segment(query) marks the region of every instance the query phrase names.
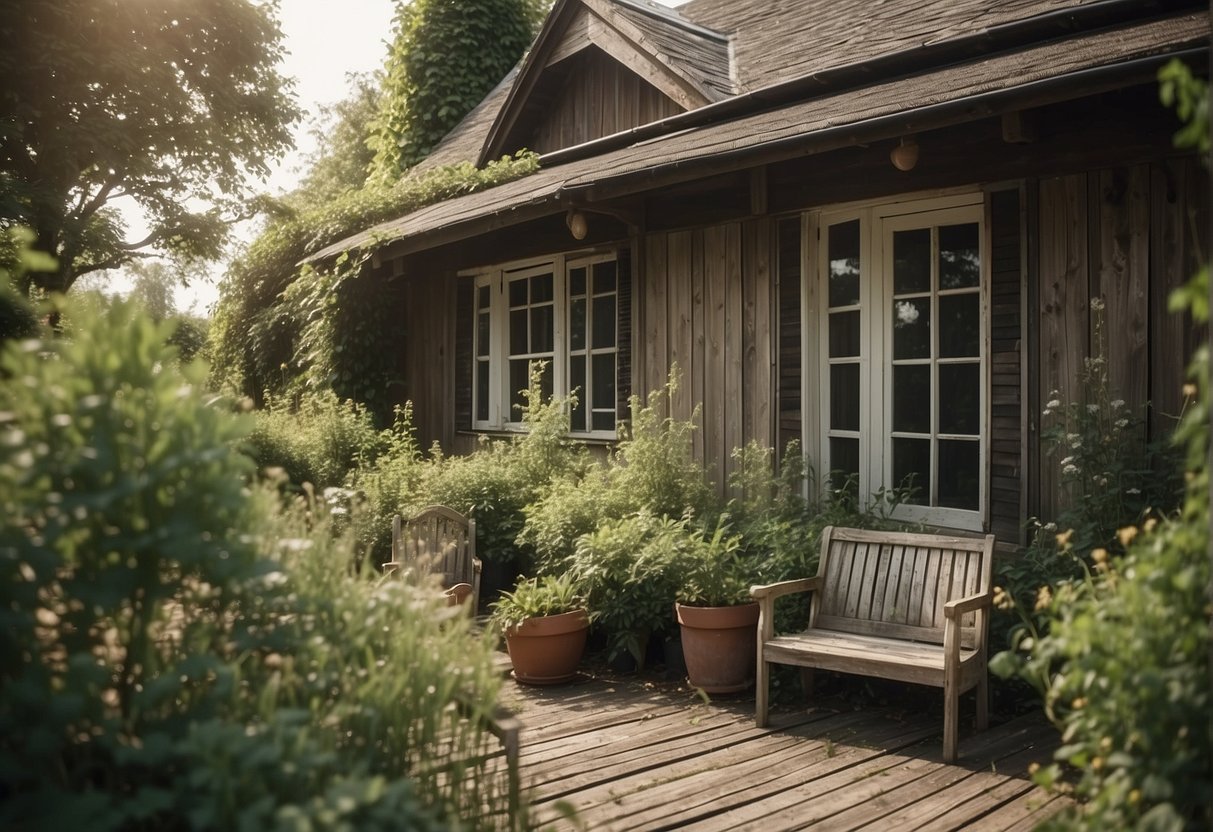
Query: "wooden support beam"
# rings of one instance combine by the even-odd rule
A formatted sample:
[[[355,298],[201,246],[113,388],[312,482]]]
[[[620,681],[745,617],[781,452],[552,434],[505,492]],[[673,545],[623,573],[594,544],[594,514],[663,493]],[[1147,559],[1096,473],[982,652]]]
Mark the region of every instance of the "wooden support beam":
[[[1001,118],[1003,142],[1017,144],[1028,144],[1036,141],[1038,137],[1037,121],[1033,113],[1029,111],[1020,110],[1004,113]]]

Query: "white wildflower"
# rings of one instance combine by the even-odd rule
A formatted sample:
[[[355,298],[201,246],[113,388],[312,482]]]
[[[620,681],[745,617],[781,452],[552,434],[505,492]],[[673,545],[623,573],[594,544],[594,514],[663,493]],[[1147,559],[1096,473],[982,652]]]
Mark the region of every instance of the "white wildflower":
[[[1126,493],[1132,495],[1137,495],[1141,494],[1141,489],[1133,487],[1135,488],[1130,488],[1126,490]]]
[[[1110,404],[1113,409],[1118,409],[1124,407],[1126,404],[1125,400],[1117,399],[1110,402]]]
[[[1128,419],[1123,418],[1116,420],[1114,424],[1118,428],[1123,429],[1128,427],[1129,423]]]
[[[1062,472],[1066,475],[1073,475],[1077,473],[1079,469],[1075,464],[1071,464],[1063,467]]]
[[[1095,414],[1099,412],[1100,408],[1098,404],[1089,404],[1085,406],[1089,413]]]
[[[1075,456],[1067,456],[1061,460],[1060,464],[1063,466],[1074,464],[1075,460]]]
[[[912,324],[916,322],[920,315],[920,311],[916,305],[907,301],[899,301],[895,304],[896,308],[896,316],[899,323],[906,324]]]
[[[1101,311],[1105,308],[1105,304],[1102,298],[1097,296],[1091,299],[1090,304],[1091,309],[1097,311]]]
[[[1062,405],[1061,401],[1055,398],[1048,401],[1046,405],[1046,410],[1052,410],[1060,408]]]

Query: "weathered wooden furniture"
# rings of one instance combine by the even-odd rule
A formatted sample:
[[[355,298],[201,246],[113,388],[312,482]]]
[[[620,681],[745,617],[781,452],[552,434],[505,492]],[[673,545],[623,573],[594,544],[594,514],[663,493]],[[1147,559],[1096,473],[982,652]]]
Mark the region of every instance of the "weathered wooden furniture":
[[[751,595],[760,603],[756,691],[756,723],[761,728],[767,723],[769,667],[774,663],[844,672],[941,687],[945,695],[944,760],[950,762],[957,756],[959,694],[977,687],[977,730],[987,728],[987,659],[986,636],[990,606],[994,536],[977,539],[921,534],[878,532],[828,527],[823,531],[817,576],[751,588]],[[775,598],[795,592],[812,592],[808,628],[803,633],[777,636],[774,632]]]
[[[475,552],[475,521],[446,506],[432,505],[421,510],[406,522],[398,515],[393,518],[392,545],[392,561],[383,565],[385,569],[414,569],[421,573],[432,572],[442,575],[442,584],[460,604],[470,598],[470,612],[475,615],[479,606],[482,565]],[[469,590],[459,584],[471,585]]]

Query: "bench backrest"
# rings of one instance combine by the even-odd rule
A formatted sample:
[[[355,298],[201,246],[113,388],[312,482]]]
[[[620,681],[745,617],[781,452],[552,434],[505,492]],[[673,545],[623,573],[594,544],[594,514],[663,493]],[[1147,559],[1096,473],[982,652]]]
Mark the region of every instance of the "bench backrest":
[[[475,521],[450,508],[443,506],[428,506],[405,522],[398,516],[394,517],[392,551],[393,563],[412,566],[422,571],[440,574],[445,588],[460,583],[472,584],[478,594],[479,578],[475,570]]]
[[[988,591],[991,585],[994,536],[976,539],[937,535],[873,531],[827,527],[823,532],[818,574],[822,579],[822,590],[813,594],[809,627],[943,644],[944,638],[944,605],[948,601]],[[984,613],[968,613],[962,617],[961,645],[973,648],[984,628]]]

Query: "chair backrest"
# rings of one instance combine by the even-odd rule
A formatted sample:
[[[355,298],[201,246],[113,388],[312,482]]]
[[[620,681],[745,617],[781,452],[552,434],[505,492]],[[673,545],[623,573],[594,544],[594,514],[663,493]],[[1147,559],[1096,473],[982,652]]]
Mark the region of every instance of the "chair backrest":
[[[460,583],[472,585],[472,610],[476,609],[479,601],[480,565],[476,557],[476,534],[475,521],[448,507],[435,505],[423,509],[404,522],[398,514],[393,521],[392,556],[397,568],[413,567],[420,571],[441,574],[443,586],[449,588]]]
[[[873,531],[827,527],[823,532],[818,574],[822,577],[822,590],[813,594],[809,627],[943,644],[945,602],[988,591],[991,587],[994,536],[975,539],[939,535]],[[973,647],[985,626],[984,612],[962,615],[961,645]]]

